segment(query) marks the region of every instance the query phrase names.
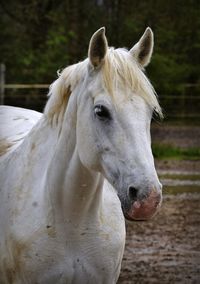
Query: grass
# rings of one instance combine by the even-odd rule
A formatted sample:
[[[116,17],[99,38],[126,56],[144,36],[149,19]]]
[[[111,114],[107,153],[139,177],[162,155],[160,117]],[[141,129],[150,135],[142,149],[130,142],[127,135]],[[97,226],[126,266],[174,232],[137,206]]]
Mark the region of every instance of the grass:
[[[194,147],[186,148],[173,147],[175,146],[164,144],[153,144],[152,146],[152,150],[155,158],[162,159],[170,158],[170,159],[189,160],[200,160],[200,148]]]
[[[193,175],[195,174],[159,174],[159,178],[161,179],[165,179],[178,180],[176,179],[180,180],[183,180],[198,181],[200,180],[200,173],[198,174]]]
[[[164,189],[163,193],[166,195],[166,194],[175,195],[182,193],[199,193],[200,191],[200,187],[198,186],[165,186]]]

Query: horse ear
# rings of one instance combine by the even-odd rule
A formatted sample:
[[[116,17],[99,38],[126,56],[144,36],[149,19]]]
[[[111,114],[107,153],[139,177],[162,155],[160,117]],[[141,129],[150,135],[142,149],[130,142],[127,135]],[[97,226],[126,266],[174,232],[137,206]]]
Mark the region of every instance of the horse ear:
[[[94,33],[90,40],[89,46],[88,55],[89,58],[91,63],[95,68],[101,65],[106,55],[108,47],[107,40],[105,34],[105,29],[106,28],[102,27]]]
[[[139,64],[144,67],[148,65],[150,61],[152,55],[154,43],[154,38],[152,30],[148,27],[145,31],[143,35],[140,39],[133,47],[130,51],[129,51]]]

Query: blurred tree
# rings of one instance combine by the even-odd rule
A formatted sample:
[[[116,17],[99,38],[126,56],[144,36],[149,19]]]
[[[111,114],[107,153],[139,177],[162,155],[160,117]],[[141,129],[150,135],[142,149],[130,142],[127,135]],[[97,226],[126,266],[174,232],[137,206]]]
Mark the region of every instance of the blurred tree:
[[[0,2],[0,34],[1,38],[0,53],[0,61],[7,65],[7,82],[51,82],[56,76],[56,70],[60,69],[85,57],[87,53],[88,43],[93,32],[101,26],[106,26],[110,45],[131,47],[140,37],[147,26],[151,26],[155,34],[155,51],[152,62],[147,69],[149,75],[159,93],[163,94],[170,93],[182,94],[183,88],[183,83],[199,83],[200,66],[199,62],[200,54],[200,1],[192,0],[178,0],[174,1],[154,0],[143,1],[129,0],[63,0],[59,1],[53,0],[8,0]]]

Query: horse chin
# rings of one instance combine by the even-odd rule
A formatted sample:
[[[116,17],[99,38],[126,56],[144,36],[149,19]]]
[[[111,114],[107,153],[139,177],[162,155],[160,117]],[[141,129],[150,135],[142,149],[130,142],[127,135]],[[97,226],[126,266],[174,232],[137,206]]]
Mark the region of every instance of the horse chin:
[[[137,200],[133,202],[129,208],[130,209],[124,210],[123,209],[125,218],[130,221],[143,221],[151,219],[158,211],[159,207],[160,208],[162,201],[162,194],[160,193],[155,192],[157,191],[152,190],[147,198],[146,198],[142,200]]]

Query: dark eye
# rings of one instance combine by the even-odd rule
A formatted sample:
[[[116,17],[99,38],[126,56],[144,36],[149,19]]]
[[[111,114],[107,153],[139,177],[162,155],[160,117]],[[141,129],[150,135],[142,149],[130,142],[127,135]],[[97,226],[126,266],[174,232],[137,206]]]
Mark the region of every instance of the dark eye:
[[[102,120],[107,120],[111,119],[111,116],[109,111],[105,106],[101,105],[96,105],[94,108],[94,112],[97,117]]]

